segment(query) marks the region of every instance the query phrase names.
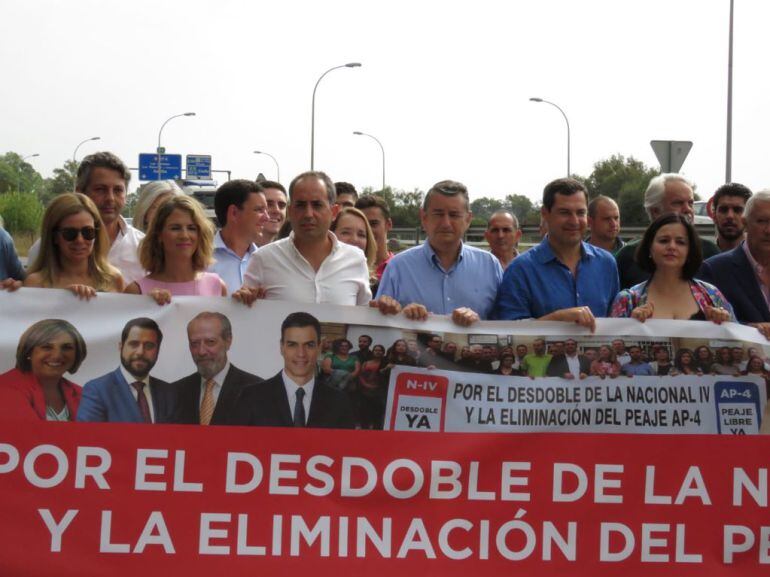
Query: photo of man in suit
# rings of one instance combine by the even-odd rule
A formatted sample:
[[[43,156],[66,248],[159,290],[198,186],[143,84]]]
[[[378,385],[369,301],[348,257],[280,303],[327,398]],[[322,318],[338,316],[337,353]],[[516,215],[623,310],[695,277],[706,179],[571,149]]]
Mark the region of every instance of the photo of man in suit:
[[[344,392],[325,385],[317,377],[317,360],[320,350],[321,328],[319,321],[311,315],[303,312],[296,312],[287,316],[281,327],[280,351],[284,361],[284,370],[263,383],[244,389],[230,420],[231,425],[245,425],[287,427],[354,428],[353,409],[348,395]]]
[[[591,361],[585,355],[577,353],[577,342],[573,339],[569,338],[564,341],[564,352],[553,356],[547,368],[547,376],[552,377],[559,377],[567,379],[585,379],[590,373]]]
[[[175,396],[173,388],[168,383],[149,375],[157,361],[163,336],[157,323],[152,319],[141,317],[130,320],[123,329],[119,346],[121,365],[116,370],[88,382],[84,386],[82,399],[77,415],[77,421],[94,422],[168,423],[172,421],[175,409]]]
[[[176,422],[183,424],[220,425],[226,424],[227,417],[233,409],[241,390],[247,386],[262,383],[264,379],[235,367],[229,362],[228,353],[233,339],[231,323],[225,315],[217,312],[201,312],[189,322],[187,328],[189,349],[193,360],[197,368],[196,372],[174,383],[179,395]]]

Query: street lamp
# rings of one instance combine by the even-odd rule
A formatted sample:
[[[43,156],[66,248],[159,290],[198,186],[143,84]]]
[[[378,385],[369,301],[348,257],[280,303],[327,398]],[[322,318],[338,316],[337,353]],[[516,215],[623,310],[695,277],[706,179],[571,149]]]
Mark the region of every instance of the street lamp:
[[[73,162],[77,163],[76,157],[78,151],[80,147],[81,146],[87,142],[100,140],[100,136],[96,136],[94,137],[88,138],[79,143],[76,147],[73,153]]]
[[[571,173],[570,168],[570,127],[568,118],[564,111],[556,104],[552,102],[542,99],[542,98],[533,97],[528,100],[535,102],[541,103],[545,103],[553,106],[559,110],[563,116],[566,123],[567,129],[567,177],[569,177]]]
[[[271,158],[274,162],[276,166],[277,174],[276,180],[280,183],[280,169],[279,164],[277,160],[274,156],[269,153],[262,151],[255,150],[253,154],[258,154],[265,155]]]
[[[163,149],[161,143],[162,132],[164,128],[168,122],[175,118],[186,116],[194,116],[197,114],[194,112],[185,112],[187,113],[178,114],[171,117],[166,120],[161,126],[158,137],[157,158],[157,180],[161,180],[161,156],[163,153]]]
[[[385,184],[386,180],[385,175],[385,153],[384,148],[381,142],[374,136],[370,134],[365,133],[358,131],[354,131],[353,134],[358,135],[366,136],[372,138],[379,146],[381,150],[382,156],[382,190],[385,191]]]
[[[313,90],[311,118],[311,170],[314,170],[314,143],[315,121],[315,101],[317,88],[322,79],[331,71],[342,68],[351,68],[360,67],[361,63],[354,62],[333,67],[324,72],[318,79]]]
[[[727,115],[726,138],[726,161],[725,182],[730,184],[731,180],[732,137],[732,111],[733,65],[733,15],[734,1],[730,0],[729,29],[728,64],[728,72]]]
[[[21,161],[18,166],[17,173],[17,191],[21,193],[21,173],[22,165],[25,161],[25,160],[29,158],[37,157],[40,155],[37,153],[33,153],[35,154],[28,155],[21,158]]]

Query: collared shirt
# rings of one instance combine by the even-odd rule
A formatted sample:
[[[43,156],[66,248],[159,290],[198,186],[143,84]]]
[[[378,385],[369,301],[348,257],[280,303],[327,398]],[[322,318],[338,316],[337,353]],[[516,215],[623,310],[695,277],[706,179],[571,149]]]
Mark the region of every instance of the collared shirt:
[[[514,320],[541,317],[558,310],[587,305],[596,317],[606,317],[612,302],[619,289],[617,266],[611,254],[605,250],[586,243],[581,242],[581,256],[574,276],[568,267],[559,261],[552,249],[547,235],[543,241],[518,257],[506,269],[498,296],[495,317],[502,320]]]
[[[580,359],[578,353],[571,356],[565,353],[565,357],[568,367],[569,371],[575,378],[579,378],[581,373],[580,368]]]
[[[431,313],[448,315],[458,308],[467,307],[473,310],[483,319],[487,319],[492,311],[497,291],[503,276],[502,268],[497,258],[488,252],[462,243],[457,261],[447,270],[442,267],[438,258],[430,244],[427,240],[422,245],[414,247],[396,255],[386,267],[376,297],[386,295],[394,298],[403,306],[413,303],[423,304]]]
[[[151,391],[149,384],[149,374],[143,379],[139,379],[128,372],[121,363],[120,370],[127,383],[134,400],[138,401],[138,391],[131,384],[135,382],[141,382],[145,385],[142,390],[147,400],[151,419],[152,422],[155,423],[155,419],[153,401]]]
[[[621,370],[622,373],[627,376],[654,376],[655,372],[650,364],[646,362],[641,362],[637,363],[629,362],[622,365]]]
[[[146,275],[139,261],[138,248],[145,234],[127,223],[121,216],[118,221],[119,232],[108,253],[108,261],[120,271],[126,286]],[[30,248],[28,252],[28,266],[34,262],[39,252],[39,238]]]
[[[211,379],[215,382],[215,384],[212,392],[215,408],[225,379],[230,368],[229,359],[222,370]],[[201,380],[199,400],[199,408],[202,403],[204,397],[207,379],[201,376]]]
[[[377,265],[375,272],[377,279],[381,280],[383,274],[386,267],[395,255],[392,252],[388,251],[386,259]]]
[[[345,305],[367,305],[371,299],[371,291],[369,285],[369,272],[364,254],[359,248],[339,242],[332,232],[328,234],[333,243],[332,250],[316,272],[310,264],[302,255],[294,244],[293,232],[289,237],[266,245],[251,255],[244,277],[244,286],[261,287],[266,290],[265,299],[312,303],[323,303]]]
[[[11,278],[18,280],[24,280],[25,276],[25,272],[15,249],[12,238],[6,230],[0,227],[0,280]]]
[[[208,269],[209,272],[217,273],[227,286],[228,293],[231,294],[241,288],[243,284],[244,274],[248,265],[251,255],[258,250],[257,244],[251,243],[243,257],[238,256],[235,252],[228,247],[222,238],[220,229],[214,236],[214,255],[215,261]]]
[[[298,384],[288,376],[288,375],[284,369],[282,372],[282,378],[289,403],[290,413],[293,417],[296,403],[296,391],[301,388],[305,391],[305,395],[303,399],[303,405],[305,414],[306,424],[310,414],[310,409],[313,392],[314,392],[315,378],[312,379],[303,385]]]
[[[749,250],[748,243],[744,241],[742,245],[743,250],[755,274],[758,284],[767,304],[768,308],[770,308],[770,288],[764,281],[765,268],[756,261]]]

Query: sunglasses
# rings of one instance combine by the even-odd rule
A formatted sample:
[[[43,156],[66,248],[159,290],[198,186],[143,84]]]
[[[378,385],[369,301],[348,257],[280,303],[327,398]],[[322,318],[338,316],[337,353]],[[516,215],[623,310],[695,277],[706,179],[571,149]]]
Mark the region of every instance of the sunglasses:
[[[79,235],[86,241],[92,241],[95,239],[97,232],[97,228],[90,226],[80,228],[68,227],[55,229],[56,231],[65,241],[70,242],[75,241]]]

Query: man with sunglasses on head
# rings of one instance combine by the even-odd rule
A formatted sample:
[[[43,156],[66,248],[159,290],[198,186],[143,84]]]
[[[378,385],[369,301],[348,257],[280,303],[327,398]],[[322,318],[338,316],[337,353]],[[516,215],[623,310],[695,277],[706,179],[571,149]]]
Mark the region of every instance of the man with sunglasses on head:
[[[144,276],[145,272],[139,263],[138,252],[139,243],[144,235],[125,221],[121,215],[126,202],[127,188],[131,177],[129,169],[114,153],[103,151],[86,156],[78,167],[76,183],[76,192],[81,192],[91,199],[99,211],[102,221],[111,243],[108,258],[109,262],[118,269],[127,285]],[[28,251],[28,262],[34,262],[39,250],[39,240]]]
[[[487,319],[491,314],[503,273],[500,263],[493,254],[463,243],[463,237],[472,219],[467,188],[459,182],[447,180],[436,183],[427,193],[419,214],[427,237],[425,242],[395,256],[385,268],[374,305],[387,314],[395,314],[403,307],[404,316],[413,320],[426,320],[429,313],[450,315],[456,324],[467,326],[480,319]]]

